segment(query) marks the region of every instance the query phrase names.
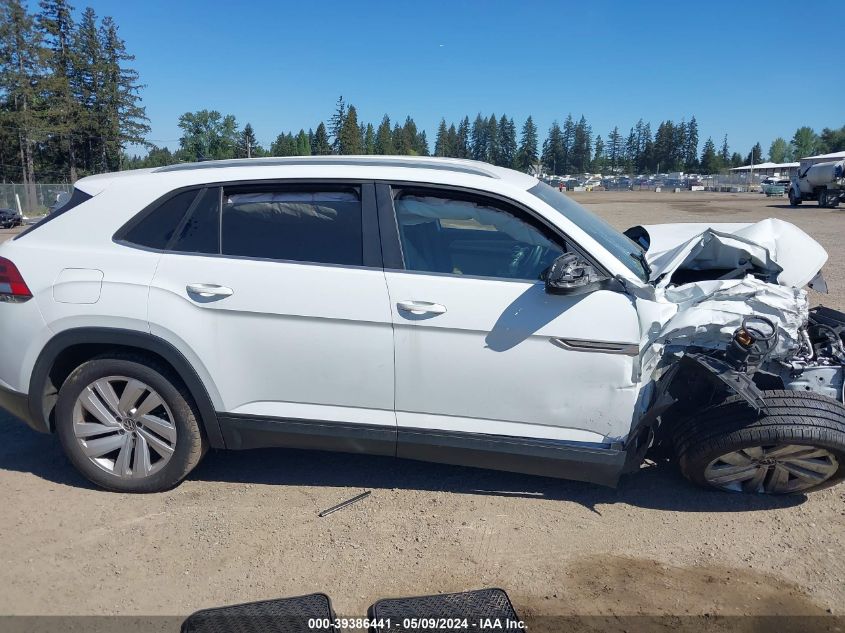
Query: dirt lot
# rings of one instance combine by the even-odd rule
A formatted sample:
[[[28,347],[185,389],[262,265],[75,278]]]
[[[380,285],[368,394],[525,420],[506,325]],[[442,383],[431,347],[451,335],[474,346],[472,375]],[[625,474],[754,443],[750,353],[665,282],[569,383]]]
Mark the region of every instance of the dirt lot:
[[[845,485],[806,497],[752,498],[699,490],[687,484],[671,466],[648,466],[614,490],[583,484],[379,458],[275,450],[210,454],[188,480],[171,492],[140,497],[93,490],[65,461],[55,438],[39,435],[0,414],[0,581],[0,614],[183,614],[209,606],[320,591],[329,593],[339,614],[362,615],[377,597],[425,594],[489,586],[505,587],[522,615],[567,614],[845,614]],[[681,221],[751,221],[776,216],[798,224],[821,242],[832,256],[826,271],[831,293],[823,302],[845,310],[845,211],[820,210],[813,205],[790,209],[786,203],[750,194],[593,193],[575,197],[622,229],[633,224]],[[321,520],[316,513],[365,489],[374,491],[369,499]]]

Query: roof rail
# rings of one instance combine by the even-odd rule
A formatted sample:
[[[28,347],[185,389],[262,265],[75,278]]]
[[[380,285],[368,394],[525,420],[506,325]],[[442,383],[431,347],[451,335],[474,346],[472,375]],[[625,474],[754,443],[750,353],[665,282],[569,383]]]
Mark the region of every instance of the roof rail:
[[[314,156],[310,157],[282,157],[231,159],[177,164],[156,168],[154,172],[172,172],[220,168],[293,166],[320,165],[345,166],[394,167],[448,171],[482,176],[490,178],[498,178],[494,171],[485,169],[482,162],[475,166],[472,161],[467,161],[420,157],[336,156]]]

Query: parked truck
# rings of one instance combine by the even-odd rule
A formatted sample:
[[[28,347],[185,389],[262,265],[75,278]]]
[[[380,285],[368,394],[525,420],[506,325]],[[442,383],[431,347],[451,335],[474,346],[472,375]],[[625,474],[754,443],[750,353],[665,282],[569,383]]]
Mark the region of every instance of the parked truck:
[[[845,160],[838,160],[818,162],[811,158],[801,160],[797,175],[793,177],[788,194],[790,205],[795,206],[806,200],[816,200],[819,206],[825,208],[836,208],[841,201],[845,200]]]

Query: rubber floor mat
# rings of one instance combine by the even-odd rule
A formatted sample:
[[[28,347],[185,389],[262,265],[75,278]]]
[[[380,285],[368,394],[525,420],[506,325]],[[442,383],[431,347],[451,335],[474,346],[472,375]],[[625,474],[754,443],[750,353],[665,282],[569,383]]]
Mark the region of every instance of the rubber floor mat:
[[[500,589],[491,588],[472,591],[448,594],[380,600],[370,607],[369,616],[374,625],[371,630],[381,632],[449,631],[489,631],[516,630],[519,619],[506,592]]]
[[[326,594],[317,593],[303,596],[262,601],[197,611],[184,621],[181,628],[181,633],[312,633],[317,630],[334,632],[338,630],[333,626],[334,614],[330,599]]]

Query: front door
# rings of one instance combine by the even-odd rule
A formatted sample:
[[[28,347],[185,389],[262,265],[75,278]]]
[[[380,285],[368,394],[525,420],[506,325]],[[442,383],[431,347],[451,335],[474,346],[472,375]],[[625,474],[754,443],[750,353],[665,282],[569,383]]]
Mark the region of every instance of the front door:
[[[519,208],[500,201],[445,189],[393,189],[390,195],[379,196],[393,206],[405,269],[386,271],[395,336],[396,404],[401,446],[404,429],[536,438],[588,444],[608,444],[628,433],[638,391],[633,379],[639,328],[634,307],[627,295],[603,290],[576,297],[547,295],[541,277],[554,259],[569,248],[563,239]]]

